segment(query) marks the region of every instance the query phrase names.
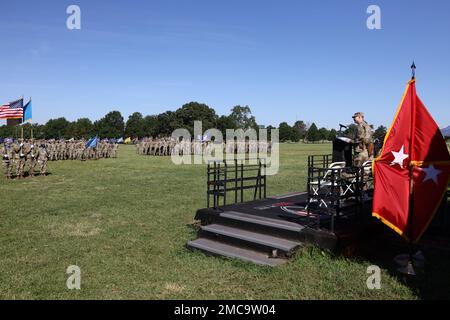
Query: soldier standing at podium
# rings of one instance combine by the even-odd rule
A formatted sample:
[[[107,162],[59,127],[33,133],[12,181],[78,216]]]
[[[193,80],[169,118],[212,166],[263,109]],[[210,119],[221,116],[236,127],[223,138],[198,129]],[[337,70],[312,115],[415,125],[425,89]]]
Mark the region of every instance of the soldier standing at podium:
[[[355,151],[354,166],[362,166],[364,162],[368,161],[369,159],[373,159],[373,144],[372,137],[373,133],[371,128],[368,123],[364,119],[364,114],[361,112],[356,112],[352,117],[357,127],[354,138],[352,142],[356,144]]]

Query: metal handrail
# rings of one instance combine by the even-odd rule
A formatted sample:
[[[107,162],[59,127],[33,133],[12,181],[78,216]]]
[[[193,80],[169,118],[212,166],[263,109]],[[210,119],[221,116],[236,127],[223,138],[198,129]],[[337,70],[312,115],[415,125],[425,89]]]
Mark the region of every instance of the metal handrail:
[[[241,161],[234,159],[231,164],[226,160],[214,161],[212,160],[208,161],[207,170],[207,207],[209,208],[211,204],[210,196],[213,196],[213,207],[218,209],[221,196],[223,199],[222,204],[224,207],[227,203],[227,192],[234,192],[234,203],[238,203],[238,198],[240,198],[240,202],[244,202],[244,190],[254,189],[253,200],[256,200],[257,196],[260,198],[266,198],[266,186],[267,182],[266,177],[266,166],[265,159],[258,159],[258,165],[252,164],[244,165],[243,161]],[[254,180],[255,184],[244,184],[244,182],[249,182]],[[249,175],[249,172],[255,172],[255,175]]]

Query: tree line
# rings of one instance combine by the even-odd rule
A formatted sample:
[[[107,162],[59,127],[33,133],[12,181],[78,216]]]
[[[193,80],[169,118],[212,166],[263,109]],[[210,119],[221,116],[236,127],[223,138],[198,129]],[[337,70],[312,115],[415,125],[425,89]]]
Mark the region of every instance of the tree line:
[[[237,129],[241,128],[245,130],[251,128],[257,130],[265,127],[257,124],[249,106],[234,106],[228,115],[218,115],[214,109],[205,104],[196,102],[188,102],[175,111],[166,111],[160,114],[143,116],[140,112],[134,112],[125,121],[120,111],[112,111],[94,122],[87,118],[81,118],[75,121],[69,121],[63,117],[49,120],[44,124],[23,124],[24,138],[31,138],[31,127],[33,131],[33,137],[37,139],[68,139],[72,138],[79,139],[83,138],[87,139],[95,135],[104,138],[115,138],[124,137],[139,138],[148,136],[157,137],[170,136],[173,131],[178,128],[187,128],[193,136],[194,130],[194,120],[202,120],[202,131],[212,128],[218,128],[225,137],[226,129]],[[314,122],[310,125],[303,121],[296,121],[292,127],[286,121],[278,124],[280,142],[292,141],[293,142],[304,141],[312,142],[332,140],[339,134],[335,129],[318,128]],[[18,127],[2,125],[0,129],[0,137],[20,137],[22,128]],[[375,136],[383,140],[386,133],[386,127],[380,126],[375,131]],[[350,136],[354,133],[356,126],[351,124],[342,135]],[[270,139],[270,129],[276,129],[272,126],[267,126],[269,139]]]
[[[22,124],[24,138],[31,138],[31,127],[33,131],[33,137],[37,139],[68,139],[72,138],[79,139],[84,138],[86,139],[96,135],[102,138],[115,138],[124,137],[139,138],[147,136],[158,137],[170,136],[175,129],[182,128],[188,129],[193,136],[194,132],[194,120],[202,120],[202,131],[212,128],[217,128],[225,135],[226,129],[250,128],[259,129],[250,107],[237,105],[232,108],[230,114],[219,116],[214,109],[204,104],[196,102],[190,102],[175,111],[168,111],[155,115],[148,115],[144,117],[139,111],[131,114],[126,122],[119,111],[111,111],[102,118],[93,122],[87,118],[81,118],[75,121],[69,121],[63,117],[49,120],[44,124]],[[22,129],[18,126],[12,126],[2,125],[0,129],[0,137],[20,137]]]
[[[285,122],[280,123],[279,128],[279,137],[281,142],[291,141],[296,142],[302,141],[306,142],[331,141],[338,136],[354,137],[357,128],[356,124],[350,124],[343,132],[339,132],[335,129],[328,129],[323,127],[319,129],[315,123],[309,125],[303,121],[296,121],[293,126],[291,126]],[[375,128],[373,137],[383,142],[385,136],[387,131],[386,127],[381,125],[376,130]]]

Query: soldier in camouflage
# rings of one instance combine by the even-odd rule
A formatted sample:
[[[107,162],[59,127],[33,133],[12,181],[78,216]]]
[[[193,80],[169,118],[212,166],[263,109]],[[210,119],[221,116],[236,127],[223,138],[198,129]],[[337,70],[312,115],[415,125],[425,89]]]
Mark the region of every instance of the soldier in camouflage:
[[[28,155],[28,159],[29,175],[30,177],[34,177],[34,173],[37,161],[37,157],[39,152],[35,147],[33,143],[30,146],[30,151]]]
[[[0,154],[1,156],[4,169],[5,177],[7,180],[11,179],[12,169],[12,164],[13,160],[12,149],[10,145],[5,140],[0,150]]]
[[[23,178],[26,159],[26,153],[27,151],[23,141],[23,139],[19,139],[19,144],[14,147],[15,154],[18,156],[16,167],[16,174],[19,179]]]
[[[373,159],[373,142],[372,138],[373,134],[372,130],[368,123],[364,119],[364,114],[361,112],[357,112],[352,117],[357,127],[353,141],[356,146],[355,151],[354,166],[361,166],[370,159]]]
[[[37,156],[38,162],[40,166],[40,174],[41,176],[45,176],[46,174],[47,164],[49,157],[49,155],[46,149],[45,144],[41,144],[38,151]]]

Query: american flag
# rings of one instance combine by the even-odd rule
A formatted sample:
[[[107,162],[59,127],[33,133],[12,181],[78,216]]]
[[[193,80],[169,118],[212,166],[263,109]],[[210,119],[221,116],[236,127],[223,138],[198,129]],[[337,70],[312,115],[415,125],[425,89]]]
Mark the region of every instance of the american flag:
[[[1,106],[0,107],[0,119],[12,119],[23,118],[23,100],[21,97],[21,99],[5,104]]]

